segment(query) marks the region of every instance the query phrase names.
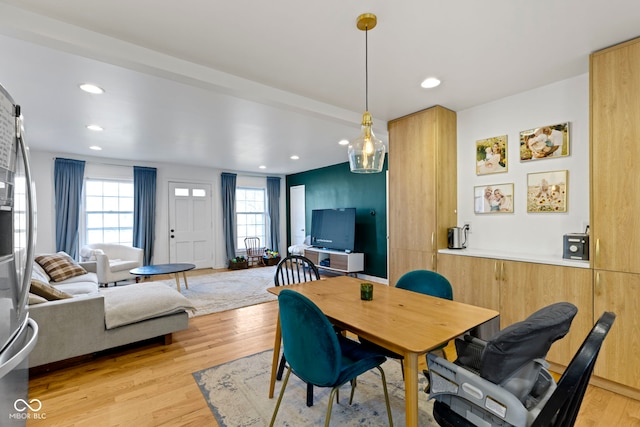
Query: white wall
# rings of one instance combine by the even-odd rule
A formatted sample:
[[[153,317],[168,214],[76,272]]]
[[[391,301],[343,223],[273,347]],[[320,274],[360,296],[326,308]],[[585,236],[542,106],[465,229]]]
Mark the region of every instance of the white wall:
[[[30,155],[32,173],[36,187],[37,213],[37,232],[36,253],[55,252],[55,226],[53,189],[54,161],[55,157],[72,158],[85,161],[85,177],[97,178],[133,179],[133,165],[157,168],[157,204],[156,233],[153,264],[169,263],[169,235],[168,230],[169,216],[169,196],[168,183],[173,181],[206,183],[211,185],[213,198],[213,251],[212,268],[225,268],[227,263],[222,226],[221,192],[220,175],[223,171],[218,169],[164,164],[159,164],[87,157],[71,156],[61,154],[33,151]],[[280,236],[281,246],[286,245],[286,225],[283,220],[286,216],[286,198],[281,195],[285,194],[285,179],[281,175],[281,192],[280,209],[281,213]],[[266,187],[266,176],[245,176],[238,172],[237,185]],[[286,247],[281,247],[281,251],[286,254]]]
[[[458,152],[458,226],[463,226],[467,221],[471,223],[468,248],[472,250],[562,258],[562,236],[567,233],[582,232],[589,221],[589,88],[588,73],[579,76],[463,111],[457,112]],[[526,213],[527,173],[568,169],[568,208],[566,213]],[[519,149],[519,132],[541,126],[570,121],[570,156],[520,162]],[[476,140],[508,134],[508,172],[477,176],[475,168],[476,159],[475,154]],[[474,186],[514,183],[514,212],[502,214],[475,214],[473,202]]]

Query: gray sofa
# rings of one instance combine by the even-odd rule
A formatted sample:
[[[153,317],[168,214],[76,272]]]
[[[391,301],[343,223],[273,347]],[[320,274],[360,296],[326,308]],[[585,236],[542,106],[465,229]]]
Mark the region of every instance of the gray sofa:
[[[39,325],[39,336],[36,346],[30,355],[30,367],[35,367],[124,345],[157,337],[165,336],[165,343],[170,342],[171,333],[188,328],[188,311],[193,309],[189,301],[176,291],[161,283],[148,282],[105,289],[99,289],[95,272],[95,263],[80,263],[89,272],[84,276],[78,276],[71,286],[69,283],[57,285],[61,288],[77,290],[71,298],[53,300],[37,303],[31,303],[29,307],[30,315]],[[124,307],[127,316],[114,318],[112,313]],[[165,299],[155,303],[149,300],[162,293]],[[127,315],[132,312],[134,317]],[[55,287],[55,283],[49,282]]]

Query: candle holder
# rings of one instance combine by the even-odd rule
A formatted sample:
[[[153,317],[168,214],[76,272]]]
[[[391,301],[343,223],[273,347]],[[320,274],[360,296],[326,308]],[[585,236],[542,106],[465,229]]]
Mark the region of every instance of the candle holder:
[[[361,295],[360,293],[361,300],[370,301],[373,299],[373,284],[369,283],[361,283],[360,287]]]

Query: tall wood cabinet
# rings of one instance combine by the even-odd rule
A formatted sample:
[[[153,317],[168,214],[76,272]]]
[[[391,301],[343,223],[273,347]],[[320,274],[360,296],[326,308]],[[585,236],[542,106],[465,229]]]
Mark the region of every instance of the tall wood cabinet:
[[[640,38],[592,54],[590,58],[591,154],[591,241],[592,265],[594,269],[594,314],[597,318],[604,310],[616,312],[617,318],[601,352],[595,371],[596,375],[640,390],[640,341],[637,337],[640,325],[640,197],[637,192],[640,187],[640,175],[637,170],[640,153],[640,101]]]
[[[394,286],[400,276],[406,272],[417,269],[436,270],[437,248],[447,248],[447,228],[457,226],[457,156],[456,113],[440,106],[436,106],[389,122],[389,215],[389,284]]]

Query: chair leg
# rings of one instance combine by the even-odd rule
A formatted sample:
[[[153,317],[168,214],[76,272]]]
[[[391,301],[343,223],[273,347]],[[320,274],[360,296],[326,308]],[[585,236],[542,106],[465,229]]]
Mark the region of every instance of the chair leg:
[[[307,407],[309,407],[313,406],[313,398],[314,400],[313,391],[313,385],[308,383],[307,384],[307,394],[306,403]]]
[[[329,427],[330,420],[332,409],[333,399],[334,395],[338,392],[339,388],[340,387],[333,387],[331,391],[328,402],[326,415],[325,418],[325,422],[324,427]]]
[[[352,404],[353,398],[357,384],[357,377],[351,380],[351,390],[349,404],[350,405]]]
[[[311,384],[307,384],[307,388],[306,405],[309,407],[313,406],[313,399],[314,401],[313,392],[313,385]],[[282,379],[283,372],[286,365],[286,360],[283,353],[280,361],[277,372],[276,377],[277,381]]]
[[[388,416],[389,422],[389,427],[393,427],[393,421],[390,404],[388,392],[387,387],[386,377],[383,370],[380,366],[377,366],[377,369],[380,371],[382,380],[384,393]]]
[[[269,426],[273,427],[278,412],[284,393],[287,384],[291,373],[291,369],[292,368],[288,367],[287,373],[283,382],[281,390],[271,419]]]
[[[276,379],[281,381],[286,362],[285,358],[284,353],[281,358],[279,366],[277,372]]]

